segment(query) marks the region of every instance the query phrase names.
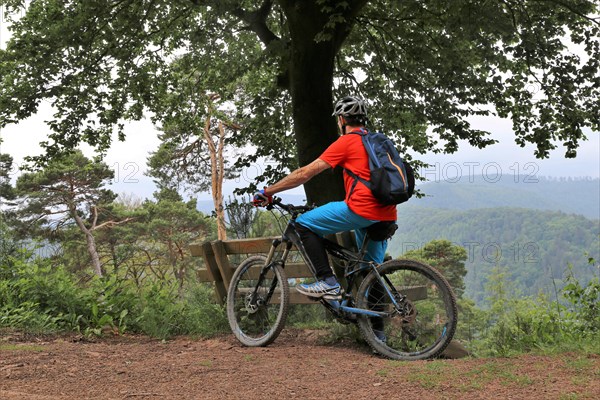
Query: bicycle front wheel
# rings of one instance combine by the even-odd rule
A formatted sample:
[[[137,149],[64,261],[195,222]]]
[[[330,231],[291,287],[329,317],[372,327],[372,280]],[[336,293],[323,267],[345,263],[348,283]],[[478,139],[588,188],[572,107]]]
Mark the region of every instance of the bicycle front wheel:
[[[420,360],[438,356],[452,340],[457,325],[457,309],[455,296],[446,279],[434,267],[412,260],[392,260],[381,265],[378,269],[381,281],[375,272],[369,273],[362,283],[357,294],[357,304],[359,308],[375,311],[384,314],[382,318],[359,315],[358,322],[363,337],[375,351],[389,358],[399,360]]]
[[[278,265],[270,265],[261,278],[261,272],[266,263],[266,256],[252,256],[241,263],[234,274],[228,289],[227,304],[227,314],[230,326],[234,334],[241,343],[247,346],[266,346],[275,340],[283,328],[287,317],[289,300],[289,287],[282,268]]]

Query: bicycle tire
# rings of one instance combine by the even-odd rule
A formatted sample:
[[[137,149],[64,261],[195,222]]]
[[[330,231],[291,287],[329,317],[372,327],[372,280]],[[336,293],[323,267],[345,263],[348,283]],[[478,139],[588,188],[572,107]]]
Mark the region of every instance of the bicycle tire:
[[[283,328],[287,319],[289,300],[289,286],[282,267],[278,265],[271,265],[263,281],[258,284],[258,276],[262,267],[266,264],[266,256],[252,256],[243,261],[236,270],[229,285],[227,299],[227,317],[233,333],[243,345],[251,347],[266,346],[275,340]],[[270,302],[264,304],[260,299],[265,299],[273,283],[275,287],[275,292]],[[250,304],[252,293],[258,285],[258,293],[259,303],[254,305]]]
[[[432,358],[441,354],[453,338],[457,322],[457,308],[455,295],[448,282],[439,271],[429,265],[413,260],[402,259],[389,261],[380,265],[378,269],[380,275],[387,278],[401,298],[402,313],[395,311],[389,295],[381,287],[374,271],[370,272],[361,283],[357,296],[357,308],[379,311],[393,311],[393,316],[386,318],[374,318],[363,315],[358,315],[358,325],[363,336],[374,351],[391,359],[408,361]],[[378,337],[375,330],[384,333]]]

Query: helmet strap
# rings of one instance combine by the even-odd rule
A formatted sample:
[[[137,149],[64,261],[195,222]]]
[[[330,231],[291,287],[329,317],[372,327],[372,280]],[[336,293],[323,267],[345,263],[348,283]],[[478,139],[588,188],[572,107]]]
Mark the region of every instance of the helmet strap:
[[[338,115],[338,126],[340,127],[342,136],[346,134],[346,127],[348,126],[345,119],[342,115]],[[339,118],[343,119],[342,120],[341,125]]]

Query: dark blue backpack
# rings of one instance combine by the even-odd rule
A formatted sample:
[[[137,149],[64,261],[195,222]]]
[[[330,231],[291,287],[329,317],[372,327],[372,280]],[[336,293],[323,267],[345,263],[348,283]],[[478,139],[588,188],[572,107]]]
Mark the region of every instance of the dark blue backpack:
[[[369,132],[363,129],[361,132],[351,132],[360,135],[364,146],[369,158],[370,180],[368,181],[358,176],[346,168],[346,171],[355,181],[348,196],[350,196],[358,181],[362,182],[366,186],[370,189],[376,199],[381,203],[385,205],[391,205],[403,203],[413,195],[415,182],[413,169],[408,163],[402,160],[392,141],[382,133],[378,132]]]

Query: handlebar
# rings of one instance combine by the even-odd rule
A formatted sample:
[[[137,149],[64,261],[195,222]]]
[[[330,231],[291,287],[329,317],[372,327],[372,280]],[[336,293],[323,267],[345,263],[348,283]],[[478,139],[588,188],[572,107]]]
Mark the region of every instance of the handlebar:
[[[278,197],[273,197],[272,203],[267,206],[266,209],[269,210],[273,209],[274,206],[276,206],[291,214],[295,215],[309,211],[315,208],[315,205],[310,205],[298,206],[291,204],[286,204],[282,203],[282,199]]]

